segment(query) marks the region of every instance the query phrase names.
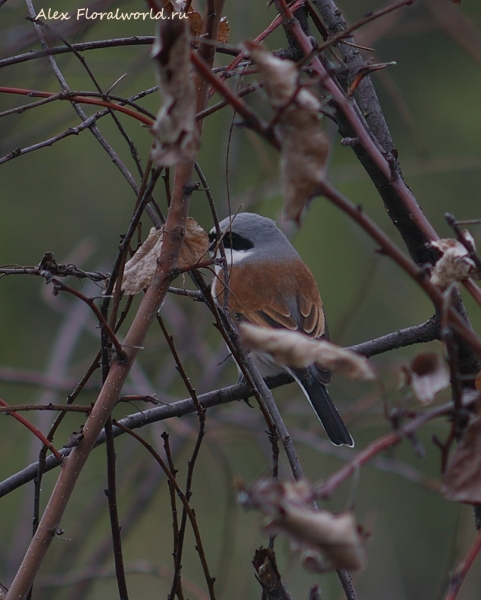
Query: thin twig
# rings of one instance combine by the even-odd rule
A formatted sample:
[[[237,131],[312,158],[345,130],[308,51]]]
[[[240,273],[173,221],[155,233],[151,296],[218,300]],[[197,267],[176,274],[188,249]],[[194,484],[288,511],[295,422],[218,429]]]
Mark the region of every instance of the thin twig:
[[[16,413],[15,410],[8,410],[8,414],[18,421],[33,433],[44,445],[48,447],[57,459],[57,460],[62,461],[62,457],[58,450],[54,447],[52,443],[45,437],[45,435],[34,426],[23,416]],[[5,407],[12,408],[4,400],[0,398],[0,406]]]
[[[70,46],[59,46],[32,51],[11,57],[5,58],[0,60],[0,68],[11,65],[37,59],[43,57],[72,52],[72,50],[80,52],[99,49],[123,46],[152,45],[155,36],[132,36],[124,38],[116,38],[71,44]]]
[[[190,521],[196,542],[196,548],[198,552],[208,587],[210,599],[215,600],[214,581],[210,574],[206,559],[202,541],[195,514],[190,506],[187,498],[180,488],[176,480],[173,476],[169,468],[160,456],[140,435],[117,422],[115,424],[142,444],[155,459],[161,467],[168,478],[170,483],[175,490],[183,506]]]
[[[177,495],[175,489],[171,484],[169,479],[168,483],[171,505],[173,536],[174,574],[173,572],[171,590],[168,597],[173,599],[177,593],[179,600],[183,600],[182,582],[181,575],[181,555],[184,536],[180,537],[180,528],[178,520],[178,514],[176,502]],[[167,432],[163,432],[161,437],[164,441],[164,447],[170,471],[175,480],[178,471],[175,468],[169,440],[169,436]],[[184,509],[182,518],[185,518],[186,513]]]
[[[58,100],[65,100],[79,104],[87,104],[96,106],[100,106],[123,113],[137,120],[150,127],[153,123],[152,119],[138,112],[133,111],[119,103],[82,95],[68,90],[58,93],[20,88],[16,88],[0,86],[0,93],[4,93],[22,95],[26,95],[30,97],[37,97]],[[82,111],[81,117],[83,121],[88,121],[89,117]]]
[[[443,311],[444,303],[444,297],[442,292],[435,286],[430,281],[423,270],[414,263],[408,256],[403,253],[381,229],[377,224],[364,214],[361,208],[354,205],[325,180],[319,187],[322,194],[363,228],[369,235],[381,248],[382,252],[388,256],[420,286],[428,296],[439,311]],[[472,348],[477,355],[481,358],[481,341],[467,324],[454,307],[450,306],[447,312],[449,319],[449,324]]]
[[[448,403],[420,413],[419,413],[407,424],[400,427],[394,431],[374,441],[356,455],[350,462],[333,474],[328,477],[325,481],[315,487],[313,492],[315,498],[326,498],[330,497],[340,484],[379,454],[386,449],[395,446],[418,430],[421,426],[430,421],[441,416],[452,414],[453,408],[452,403]],[[467,399],[466,405],[471,404],[475,399]]]
[[[449,588],[444,600],[456,600],[461,587],[470,569],[481,550],[481,529],[480,529],[464,561],[452,574],[450,580]]]
[[[106,440],[107,462],[107,475],[108,487],[105,491],[108,501],[109,513],[113,546],[116,577],[119,593],[120,600],[128,600],[128,594],[123,555],[122,545],[120,532],[121,530],[118,513],[116,485],[116,457],[113,433],[112,422],[110,417],[106,423],[104,428]]]
[[[126,378],[144,340],[148,330],[166,295],[170,282],[171,270],[176,264],[183,238],[189,205],[188,191],[181,187],[183,195],[174,197],[170,208],[167,223],[171,235],[165,237],[156,273],[142,301],[125,338],[127,360],[121,362],[117,360],[113,362],[104,385],[88,418],[83,429],[83,437],[79,445],[74,448],[60,473],[50,500],[39,524],[36,536],[32,540],[21,566],[10,588],[8,600],[22,598],[26,596],[45,557],[53,538],[53,534],[68,503],[75,486],[89,455],[117,401]]]

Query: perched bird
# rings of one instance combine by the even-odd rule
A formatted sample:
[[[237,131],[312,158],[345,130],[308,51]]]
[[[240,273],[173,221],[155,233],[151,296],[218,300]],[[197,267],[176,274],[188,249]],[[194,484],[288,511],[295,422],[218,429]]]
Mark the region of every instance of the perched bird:
[[[322,302],[314,277],[295,249],[273,220],[251,213],[240,213],[221,221],[220,226],[228,269],[227,286],[223,267],[217,267],[212,292],[217,304],[223,307],[227,292],[227,307],[231,315],[240,323],[245,322],[262,327],[298,331],[316,339],[329,339]],[[278,364],[268,353],[253,351],[252,356],[262,376],[275,375],[287,370],[302,389],[322,423],[331,441],[336,445],[354,446],[353,440],[337,411],[325,387],[330,382],[330,373],[314,364],[304,369],[286,367]],[[219,243],[215,229],[210,232],[211,245]]]

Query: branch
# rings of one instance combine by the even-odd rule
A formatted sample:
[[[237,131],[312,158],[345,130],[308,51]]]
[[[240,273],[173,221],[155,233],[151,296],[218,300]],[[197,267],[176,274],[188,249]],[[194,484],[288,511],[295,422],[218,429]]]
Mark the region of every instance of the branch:
[[[347,464],[320,484],[314,488],[314,498],[329,498],[342,482],[358,471],[360,467],[366,464],[383,451],[398,444],[403,440],[413,435],[423,424],[441,416],[453,414],[453,403],[451,402],[417,414],[415,418],[409,423],[382,437],[368,445],[365,449],[361,451]],[[463,404],[468,406],[476,400],[472,397],[466,400]]]
[[[466,558],[463,562],[454,572],[451,576],[450,581],[449,589],[445,597],[445,600],[456,600],[461,587],[475,559],[481,550],[481,529],[480,529],[473,544],[470,549]]]
[[[107,420],[118,400],[124,383],[154,318],[161,306],[169,287],[171,270],[176,264],[185,229],[185,225],[189,204],[189,197],[173,196],[165,229],[171,233],[165,236],[161,254],[154,277],[140,305],[125,339],[126,360],[113,362],[104,385],[83,429],[83,438],[66,460],[34,537],[8,593],[7,600],[19,599],[26,596],[45,557],[58,525],[82,470]]]
[[[435,315],[425,323],[398,330],[383,336],[349,347],[349,349],[365,356],[369,357],[396,349],[419,343],[426,343],[435,340],[440,339],[439,324],[439,316]]]
[[[190,505],[186,494],[182,492],[175,478],[168,467],[158,453],[138,434],[122,425],[121,428],[127,433],[133,437],[143,445],[159,464],[167,477],[171,486],[176,490],[177,494],[190,521],[196,543],[196,548],[199,554],[206,581],[208,586],[210,599],[215,600],[214,584],[215,580],[210,574],[197,521],[195,512]]]
[[[48,447],[59,462],[63,461],[62,460],[62,456],[56,449],[50,441],[34,426],[24,417],[13,410],[4,400],[0,398],[0,406],[8,409],[7,412],[9,414],[23,425],[33,433],[44,445]]]
[[[149,424],[176,417],[181,417],[188,414],[197,412],[197,406],[191,397],[183,400],[134,413],[118,421],[118,422],[132,430],[143,427]],[[252,389],[246,384],[239,384],[199,395],[198,400],[202,407],[206,409],[234,401],[238,401],[253,395]],[[39,463],[35,462],[0,483],[0,498],[34,479],[38,468]],[[289,375],[284,374],[268,379],[267,383],[272,389],[293,381]],[[59,466],[60,462],[54,457],[48,457],[45,466],[45,473]],[[69,455],[78,442],[73,442],[71,447],[63,448],[59,451],[63,459]],[[105,434],[101,432],[93,446],[97,447],[105,443]],[[114,426],[113,432],[115,437],[121,435],[122,431]]]
[[[481,358],[481,341],[452,304],[446,307],[445,297],[442,291],[432,284],[425,272],[419,267],[393,243],[391,239],[378,227],[376,223],[363,213],[361,207],[355,206],[326,181],[319,186],[322,194],[356,222],[380,246],[381,251],[397,263],[399,267],[407,273],[425,292],[431,300],[438,311],[442,313],[446,310],[449,326],[468,343],[479,358]]]
[[[48,252],[43,257],[39,265],[32,267],[11,266],[7,267],[0,267],[0,277],[6,275],[23,275],[25,274],[46,277],[44,271],[48,270],[51,276],[64,277],[74,276],[78,279],[88,278],[93,281],[99,282],[108,279],[110,275],[107,273],[83,271],[71,263],[63,264],[57,264],[52,253]]]
[[[60,46],[29,52],[0,60],[0,68],[11,65],[16,64],[43,57],[72,52],[74,49],[79,52],[104,48],[123,46],[152,45],[155,36],[132,36],[125,38],[117,38],[79,43],[71,44],[71,47],[67,46]]]
[[[104,107],[121,112],[142,122],[144,125],[151,126],[153,122],[151,118],[129,109],[119,103],[112,102],[88,96],[85,96],[77,92],[65,91],[58,93],[36,90],[32,90],[2,86],[0,89],[0,93],[23,95],[31,97],[49,98],[54,97],[55,100],[65,100],[76,103],[95,105]],[[85,113],[82,117],[84,121],[89,120]]]

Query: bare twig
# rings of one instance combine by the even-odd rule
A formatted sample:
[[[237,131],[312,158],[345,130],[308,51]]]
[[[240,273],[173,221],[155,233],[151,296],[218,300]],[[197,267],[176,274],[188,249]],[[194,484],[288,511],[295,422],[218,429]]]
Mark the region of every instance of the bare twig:
[[[191,397],[196,407],[196,411],[199,419],[199,429],[195,446],[190,461],[189,459],[187,478],[185,492],[185,497],[188,503],[192,494],[191,489],[195,465],[205,433],[206,411],[199,402],[196,392],[192,386],[183,366],[174,344],[173,338],[169,334],[161,318],[158,314],[157,319],[169,347],[185,386]],[[175,548],[175,570],[172,587],[171,591],[169,595],[169,599],[173,600],[176,594],[178,594],[181,580],[180,576],[182,556],[186,527],[187,514],[184,507],[177,535],[177,544]]]
[[[130,415],[119,421],[131,429],[143,427],[148,424],[175,417],[179,417],[197,411],[193,399],[189,398],[169,404],[165,404]],[[205,409],[245,398],[253,395],[253,391],[245,384],[238,384],[198,396],[199,401]],[[0,498],[33,479],[38,467],[38,462],[33,464],[0,483]],[[293,380],[288,375],[284,374],[268,380],[270,386],[277,387]],[[57,467],[61,463],[54,457],[48,457],[45,466],[45,473]],[[64,457],[69,455],[78,442],[74,441],[69,448],[64,448],[59,452]],[[95,445],[96,447],[106,442],[104,434],[100,433]],[[114,436],[116,437],[121,434],[121,430],[114,427]]]
[[[44,445],[48,447],[57,459],[57,460],[62,461],[62,456],[56,449],[50,441],[35,427],[26,419],[21,415],[17,414],[14,410],[10,410],[11,408],[4,400],[0,398],[0,406],[8,408],[7,414],[9,414],[23,425],[33,433]]]
[[[172,578],[172,586],[168,598],[174,598],[176,594],[180,600],[183,600],[183,596],[181,572],[181,559],[183,543],[185,536],[180,533],[183,525],[185,529],[186,512],[183,509],[182,518],[182,525],[179,525],[176,499],[177,495],[175,489],[171,484],[169,479],[168,483],[170,495],[172,517],[173,537],[174,572]],[[162,436],[164,443],[164,447],[171,475],[175,479],[178,471],[175,468],[170,445],[169,435],[163,431]]]
[[[337,573],[346,596],[346,600],[357,600],[358,598],[352,582],[352,579],[350,575],[346,570],[342,569],[338,569]]]
[[[426,343],[440,338],[439,316],[435,315],[425,323],[413,326],[393,332],[377,338],[349,347],[349,349],[365,356],[368,357],[387,352],[396,349],[419,343]]]
[[[79,279],[85,278],[99,282],[108,279],[109,275],[99,272],[90,272],[79,269],[74,265],[70,263],[64,265],[56,263],[51,253],[47,253],[43,258],[40,264],[34,267],[8,266],[0,267],[0,277],[6,275],[24,275],[24,274],[40,276],[46,277],[44,272],[48,270],[52,276],[63,277],[67,277],[72,276]]]
[[[116,458],[113,433],[112,422],[110,417],[106,423],[104,428],[106,440],[107,458],[107,475],[108,487],[105,491],[108,501],[111,530],[113,545],[116,577],[119,593],[120,600],[128,600],[128,594],[123,555],[121,537],[120,533],[121,529],[119,521],[117,501],[116,466]]]
[[[157,461],[168,478],[170,483],[175,490],[182,503],[191,524],[196,541],[196,548],[198,552],[208,587],[210,599],[215,600],[214,583],[215,579],[211,577],[204,552],[202,540],[196,518],[195,513],[190,506],[188,499],[178,485],[169,468],[157,452],[143,438],[133,431],[117,422],[115,424],[142,444]]]
[[[475,539],[465,559],[459,567],[452,573],[450,580],[449,588],[444,600],[456,600],[461,587],[474,561],[481,550],[481,530],[479,530]]]
[[[381,248],[382,252],[392,259],[423,289],[438,310],[442,311],[445,303],[443,293],[426,278],[425,272],[421,269],[391,241],[389,237],[368,217],[364,214],[361,208],[355,206],[326,181],[320,185],[320,192],[362,227]],[[449,325],[470,345],[477,356],[481,358],[481,340],[478,338],[453,306],[449,306],[447,313],[449,318]]]
[[[67,505],[78,478],[97,439],[107,419],[119,398],[122,387],[133,362],[138,353],[149,328],[162,303],[169,286],[171,269],[176,263],[183,235],[189,202],[187,197],[176,197],[170,208],[167,223],[171,235],[165,237],[161,255],[155,275],[140,305],[139,309],[125,338],[126,360],[113,362],[102,390],[84,427],[82,440],[72,451],[60,475],[48,505],[41,520],[36,534],[9,591],[8,600],[22,598],[26,596],[49,547],[60,519]]]
[[[0,68],[11,65],[17,64],[47,56],[52,56],[60,54],[72,52],[72,50],[80,52],[105,48],[126,46],[151,45],[154,40],[154,36],[133,36],[124,38],[114,38],[110,39],[76,43],[70,45],[60,46],[41,49],[43,50],[32,51],[15,56],[5,58],[0,60]]]
[[[453,408],[452,403],[448,403],[420,413],[415,416],[409,423],[400,427],[391,433],[384,436],[373,442],[355,456],[353,460],[329,477],[322,483],[315,487],[313,495],[317,498],[326,498],[330,497],[340,484],[357,471],[359,468],[367,463],[384,450],[398,444],[411,435],[427,422],[444,415],[452,414]],[[466,405],[472,404],[473,399],[467,399]]]
[[[142,122],[144,125],[151,126],[153,122],[151,118],[144,115],[138,112],[133,111],[119,103],[82,95],[68,90],[58,93],[1,86],[0,93],[5,93],[21,95],[25,95],[31,97],[37,97],[58,100],[65,100],[79,104],[87,104],[105,107],[111,110],[116,110]],[[82,111],[81,117],[83,122],[88,121],[89,117]],[[89,123],[90,128],[93,124]]]

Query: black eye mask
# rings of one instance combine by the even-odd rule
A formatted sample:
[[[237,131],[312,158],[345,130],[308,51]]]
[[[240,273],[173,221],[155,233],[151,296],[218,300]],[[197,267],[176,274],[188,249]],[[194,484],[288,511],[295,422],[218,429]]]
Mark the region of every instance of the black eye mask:
[[[254,247],[254,244],[248,239],[236,233],[231,231],[227,231],[222,239],[224,247],[227,248],[238,251],[246,251]],[[215,231],[211,231],[209,235],[209,239],[211,243],[211,247],[214,246],[217,241],[217,236]]]

